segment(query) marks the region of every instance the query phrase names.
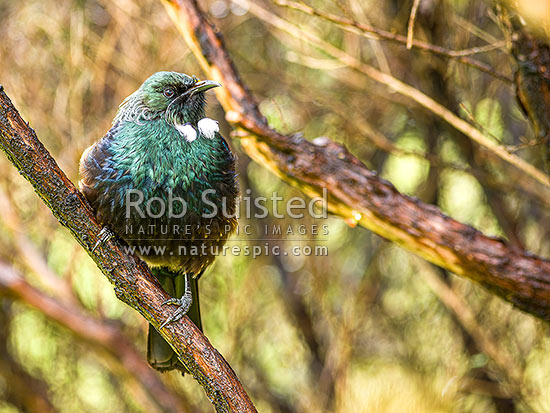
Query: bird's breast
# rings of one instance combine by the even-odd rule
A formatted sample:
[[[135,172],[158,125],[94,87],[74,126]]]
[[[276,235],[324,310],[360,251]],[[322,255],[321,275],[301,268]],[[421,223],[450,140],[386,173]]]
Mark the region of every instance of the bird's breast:
[[[236,227],[235,211],[238,192],[234,158],[227,145],[214,129],[217,125],[204,121],[197,130],[198,137],[190,141],[184,138],[174,126],[169,131],[156,128],[132,129],[133,135],[127,135],[128,130],[108,135],[83,157],[81,170],[85,171],[86,193],[100,220],[109,226],[131,246],[150,249],[135,252],[151,264],[183,267],[192,272],[198,271],[213,260],[213,254],[190,255],[188,249],[192,247],[221,246]],[[214,133],[212,137],[205,137],[202,133]],[[155,248],[165,248],[160,254]]]

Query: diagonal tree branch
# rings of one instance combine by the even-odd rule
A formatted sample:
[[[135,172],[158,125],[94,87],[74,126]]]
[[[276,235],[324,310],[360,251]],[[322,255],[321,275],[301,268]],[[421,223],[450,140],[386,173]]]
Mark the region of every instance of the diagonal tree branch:
[[[469,226],[460,223],[446,216],[437,208],[401,194],[390,184],[368,169],[343,146],[325,138],[319,138],[311,142],[297,135],[285,136],[269,127],[250,92],[241,80],[224,45],[221,35],[208,21],[194,0],[163,0],[166,9],[208,76],[224,84],[216,93],[226,112],[226,119],[248,135],[241,139],[242,148],[254,159],[288,182],[312,196],[321,194],[324,187],[329,191],[329,211],[347,219],[354,219],[363,226],[411,251],[433,263],[479,283],[519,308],[543,319],[550,320],[550,262],[521,250],[511,248],[502,240],[486,236]]]
[[[93,252],[91,251],[102,228],[96,221],[92,209],[82,195],[63,172],[29,126],[21,117],[0,85],[0,147],[18,170],[33,186],[36,192],[51,210],[62,225],[69,229],[72,235],[89,254],[112,284],[118,298],[136,310],[150,323],[158,329],[162,321],[166,320],[175,309],[162,305],[169,297],[150,272],[146,264],[133,255],[127,255],[119,241],[114,239],[102,244]],[[171,324],[160,330],[160,334],[168,341],[180,359],[204,389],[208,397],[218,411],[254,412],[256,410],[235,374],[229,365],[194,324],[185,316],[180,322]]]

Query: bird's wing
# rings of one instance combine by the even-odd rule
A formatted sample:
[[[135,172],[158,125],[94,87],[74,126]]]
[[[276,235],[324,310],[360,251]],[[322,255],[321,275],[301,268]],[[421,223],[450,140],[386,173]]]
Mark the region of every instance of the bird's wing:
[[[113,126],[103,138],[86,149],[81,156],[79,169],[80,175],[79,187],[91,204],[94,205],[99,194],[98,187],[98,181],[104,181],[109,178],[109,174],[115,175],[115,171],[109,167],[111,155],[109,150],[110,144],[116,132]]]

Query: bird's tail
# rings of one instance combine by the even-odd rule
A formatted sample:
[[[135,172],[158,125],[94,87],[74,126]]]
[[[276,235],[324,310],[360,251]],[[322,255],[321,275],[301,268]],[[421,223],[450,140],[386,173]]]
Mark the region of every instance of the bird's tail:
[[[147,358],[150,365],[157,370],[162,372],[176,369],[186,374],[187,370],[179,360],[176,354],[169,345],[155,329],[152,325],[149,325],[148,338]],[[180,298],[185,292],[185,277],[183,274],[171,271],[166,268],[152,268],[151,271],[155,276],[169,295],[173,297]],[[198,290],[198,277],[189,277],[190,286],[192,295],[192,304],[187,314],[197,327],[202,331]]]

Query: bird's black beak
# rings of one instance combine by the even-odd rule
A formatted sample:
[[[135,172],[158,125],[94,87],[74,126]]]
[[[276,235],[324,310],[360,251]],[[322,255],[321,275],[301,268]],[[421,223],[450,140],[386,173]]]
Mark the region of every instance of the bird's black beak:
[[[182,96],[186,96],[190,97],[197,93],[206,91],[213,88],[222,86],[221,84],[215,81],[207,80],[203,80],[205,81],[199,81],[195,83],[192,87],[185,92]]]

